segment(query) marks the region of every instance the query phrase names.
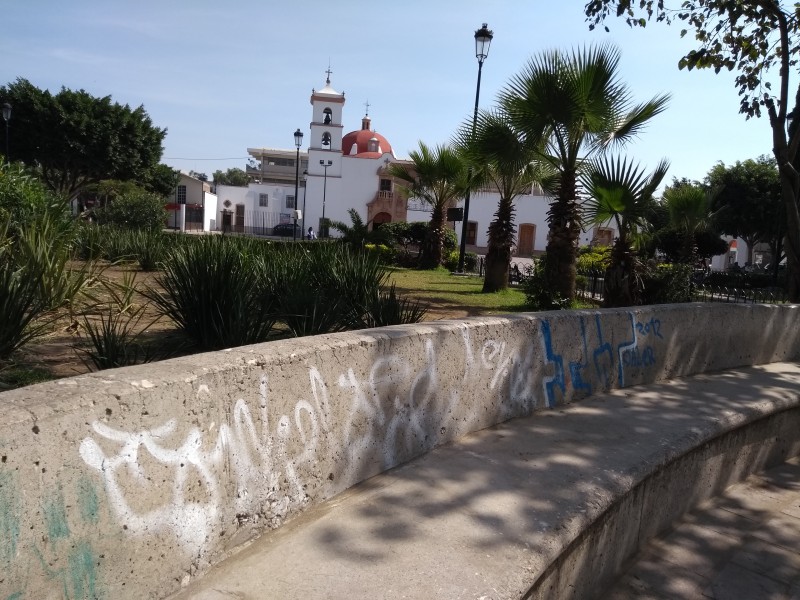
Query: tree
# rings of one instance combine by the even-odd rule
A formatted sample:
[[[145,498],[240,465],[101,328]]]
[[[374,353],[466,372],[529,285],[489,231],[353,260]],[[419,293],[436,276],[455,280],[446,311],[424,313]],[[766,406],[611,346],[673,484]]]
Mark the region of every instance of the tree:
[[[668,187],[664,192],[663,197],[664,203],[668,211],[671,226],[680,233],[682,240],[680,255],[680,262],[692,265],[696,262],[697,252],[695,238],[698,233],[710,231],[714,222],[715,214],[713,210],[715,198],[715,192],[705,189],[699,185],[681,185],[674,187]]]
[[[94,212],[100,223],[112,225],[125,229],[144,230],[159,230],[164,227],[167,219],[167,212],[164,205],[164,199],[159,195],[145,191],[141,187],[125,191],[108,204]]]
[[[446,210],[462,196],[466,188],[467,172],[466,163],[453,148],[442,145],[431,148],[419,141],[419,150],[412,150],[409,154],[412,164],[396,163],[390,164],[390,174],[403,182],[410,194],[422,200],[431,206],[431,218],[429,224],[429,242],[423,253],[422,267],[435,268],[442,263],[443,245]]]
[[[611,46],[599,46],[569,53],[553,50],[534,57],[520,74],[516,75],[500,96],[501,105],[515,126],[535,143],[541,143],[544,148],[541,156],[559,173],[554,199],[548,212],[549,233],[545,274],[548,286],[563,299],[571,301],[575,294],[577,244],[581,230],[581,212],[577,186],[578,173],[586,160],[610,148],[624,145],[640,132],[649,120],[667,107],[668,95],[658,96],[647,102],[633,106],[629,88],[618,80],[616,72],[621,54]]]
[[[189,173],[190,176],[201,181],[206,182],[208,181],[208,177],[207,174],[190,170]]]
[[[635,237],[646,225],[654,199],[653,195],[665,176],[670,164],[663,159],[651,174],[647,175],[637,166],[619,157],[615,160],[596,160],[582,176],[581,180],[589,199],[587,203],[587,215],[590,222],[603,225],[613,219],[619,232],[614,244],[609,265],[605,275],[604,307],[630,306],[638,303],[639,291],[637,261],[633,246]]]
[[[785,232],[785,212],[781,198],[781,187],[780,178],[774,158],[762,156],[757,159],[749,159],[729,167],[720,161],[709,172],[705,180],[708,186],[719,190],[714,205],[717,226],[722,233],[743,239],[747,243],[749,255],[748,261],[753,262],[753,248],[758,243],[768,243],[777,262],[780,258]]]
[[[513,126],[507,115],[500,111],[483,111],[479,115],[473,132],[472,122],[465,123],[457,133],[456,140],[460,152],[472,166],[474,177],[470,187],[489,185],[499,193],[498,207],[488,229],[488,247],[486,257],[486,272],[482,292],[492,292],[507,289],[512,247],[515,243],[514,202],[519,195],[530,191],[534,181],[540,181],[543,175],[536,150],[525,136]]]
[[[246,187],[251,180],[244,170],[237,168],[230,168],[224,172],[220,170],[214,171],[213,176],[213,180],[216,185],[224,185]]]
[[[351,226],[341,221],[331,221],[330,227],[338,231],[342,234],[341,241],[354,249],[362,249],[365,243],[381,244],[385,244],[390,242],[392,238],[388,231],[384,231],[382,227],[369,231],[369,223],[364,223],[363,219],[355,208],[351,208],[347,210],[351,220]]]
[[[800,143],[800,106],[789,111],[789,100],[793,73],[800,51],[800,34],[797,5],[786,7],[780,0],[683,0],[680,9],[668,9],[665,0],[639,0],[638,4],[631,0],[590,0],[584,8],[592,29],[612,13],[625,17],[629,25],[644,27],[651,18],[669,23],[678,18],[694,29],[697,48],[690,51],[678,61],[679,68],[712,68],[718,73],[722,68],[737,72],[735,83],[740,99],[740,111],[748,118],[761,116],[762,109],[766,111],[772,132],[773,151],[781,178],[781,195],[786,217],[787,290],[790,301],[800,301],[800,176],[796,165]],[[778,91],[774,91],[766,76],[776,71],[779,79]],[[687,35],[687,29],[682,29],[681,36]]]
[[[106,179],[146,181],[149,173],[159,162],[166,130],[155,127],[142,105],[135,109],[112,102],[111,97],[96,98],[83,90],[74,91],[66,88],[55,94],[37,88],[21,77],[14,82],[0,88],[0,103],[9,102],[14,108],[14,126],[10,129],[11,145],[14,149],[14,158],[36,168],[47,187],[57,194],[70,199],[85,186]]]
[[[165,164],[161,163],[151,168],[140,183],[148,191],[163,197],[169,197],[174,193],[180,180],[180,171],[173,168]]]

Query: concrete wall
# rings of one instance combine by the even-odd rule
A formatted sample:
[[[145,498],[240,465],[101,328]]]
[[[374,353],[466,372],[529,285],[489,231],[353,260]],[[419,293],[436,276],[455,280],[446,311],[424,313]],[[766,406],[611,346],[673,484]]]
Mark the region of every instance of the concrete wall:
[[[0,597],[37,598],[160,598],[174,591],[241,543],[360,481],[462,435],[517,416],[580,399],[597,392],[687,374],[797,358],[800,353],[800,334],[796,326],[798,306],[693,305],[650,306],[633,310],[544,313],[423,324],[276,342],[66,379],[0,394],[5,411],[0,435]]]

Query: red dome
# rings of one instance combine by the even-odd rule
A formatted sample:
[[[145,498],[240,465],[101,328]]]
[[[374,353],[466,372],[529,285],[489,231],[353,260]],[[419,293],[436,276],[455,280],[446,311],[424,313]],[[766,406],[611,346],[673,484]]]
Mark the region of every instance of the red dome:
[[[344,156],[355,156],[363,158],[378,158],[387,153],[393,154],[392,147],[386,138],[380,134],[369,129],[370,120],[366,116],[362,121],[362,129],[350,132],[343,137],[342,142],[342,152]]]

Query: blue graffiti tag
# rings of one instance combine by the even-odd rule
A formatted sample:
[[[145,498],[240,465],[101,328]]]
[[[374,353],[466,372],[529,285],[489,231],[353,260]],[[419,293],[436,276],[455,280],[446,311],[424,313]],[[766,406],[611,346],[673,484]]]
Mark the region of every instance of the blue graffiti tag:
[[[602,381],[604,390],[610,389],[611,383],[611,369],[614,363],[613,350],[611,344],[603,341],[603,336],[600,315],[595,315],[598,341],[598,344],[593,353],[593,360],[596,372],[598,376]],[[600,359],[605,355],[607,358],[607,362]]]
[[[587,396],[592,394],[592,386],[588,381],[584,381],[581,372],[584,369],[588,366],[588,362],[586,358],[588,355],[588,349],[585,325],[584,318],[581,316],[580,320],[582,341],[583,345],[583,351],[581,357],[581,361],[569,361],[569,367],[570,377],[574,388],[576,391],[580,390],[584,391]]]
[[[560,388],[563,396],[566,392],[566,388],[565,373],[562,356],[558,355],[553,352],[551,330],[549,321],[543,320],[541,329],[546,359],[553,367],[554,371],[553,376],[543,377],[543,387],[547,400],[547,406],[550,407],[554,406],[556,401],[554,390],[556,386]]]

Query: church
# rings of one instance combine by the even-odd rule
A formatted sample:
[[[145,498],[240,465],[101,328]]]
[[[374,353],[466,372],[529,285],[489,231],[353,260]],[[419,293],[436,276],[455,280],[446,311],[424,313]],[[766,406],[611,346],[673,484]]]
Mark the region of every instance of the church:
[[[394,221],[429,221],[430,210],[426,203],[402,193],[399,182],[389,174],[389,164],[408,161],[398,159],[389,141],[373,128],[368,112],[362,117],[360,128],[344,133],[345,95],[332,88],[329,71],[324,87],[312,91],[310,132],[302,135],[308,142],[308,149],[247,148],[251,158],[247,170],[252,180],[248,187],[218,186],[215,229],[260,235],[271,235],[280,232],[291,236],[295,220],[298,239],[311,226],[318,235],[325,235],[324,223],[329,220],[350,223],[348,210],[353,207],[370,227]],[[547,241],[546,215],[550,199],[534,186],[531,192],[516,198],[517,256],[530,256],[544,251]],[[490,189],[475,190],[471,195],[467,233],[467,250],[482,253],[488,244],[487,232],[500,196]],[[593,228],[583,232],[580,244],[610,244],[616,234],[610,226]],[[460,240],[462,226],[461,222],[450,222],[449,226],[454,227]],[[300,173],[297,195],[295,191],[295,174]]]

